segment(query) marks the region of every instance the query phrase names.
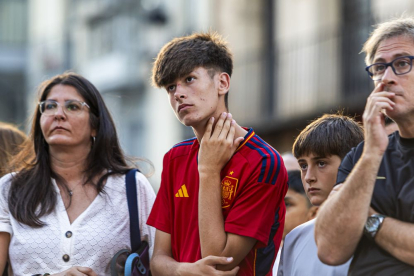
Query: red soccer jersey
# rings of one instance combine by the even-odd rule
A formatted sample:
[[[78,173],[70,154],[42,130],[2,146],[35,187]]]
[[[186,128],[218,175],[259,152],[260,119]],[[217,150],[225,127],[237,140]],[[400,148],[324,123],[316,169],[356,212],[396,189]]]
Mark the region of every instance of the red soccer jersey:
[[[283,233],[285,210],[284,197],[287,191],[287,173],[279,153],[260,138],[250,128],[243,143],[221,172],[222,202],[222,209],[225,222],[225,231],[234,234],[255,238],[258,242],[239,265],[240,269],[238,275],[272,275],[272,267],[277,254]],[[199,144],[196,137],[182,142],[176,145],[164,156],[161,186],[147,223],[162,231],[170,234],[173,258],[179,262],[195,262],[201,258],[200,243],[198,225],[198,209],[199,177],[197,159],[199,148]]]

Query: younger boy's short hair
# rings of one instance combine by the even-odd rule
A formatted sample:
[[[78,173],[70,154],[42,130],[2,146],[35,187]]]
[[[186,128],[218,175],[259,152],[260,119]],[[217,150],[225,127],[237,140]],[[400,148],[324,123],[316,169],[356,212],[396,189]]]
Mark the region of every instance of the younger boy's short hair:
[[[295,140],[292,151],[294,156],[298,158],[302,156],[313,154],[317,156],[324,157],[335,155],[339,156],[342,160],[349,151],[363,141],[364,137],[363,129],[360,123],[356,122],[353,118],[340,114],[324,114],[323,116],[315,120],[303,129]]]
[[[206,33],[197,33],[187,36],[175,38],[165,45],[160,51],[153,65],[152,72],[152,83],[155,87],[160,88],[164,87],[174,81],[187,75],[198,67],[203,67],[208,70],[211,77],[217,72],[224,72],[231,76],[233,68],[233,58],[231,53],[227,46],[227,42],[216,32],[208,32]],[[227,104],[228,92],[225,96],[226,108]]]

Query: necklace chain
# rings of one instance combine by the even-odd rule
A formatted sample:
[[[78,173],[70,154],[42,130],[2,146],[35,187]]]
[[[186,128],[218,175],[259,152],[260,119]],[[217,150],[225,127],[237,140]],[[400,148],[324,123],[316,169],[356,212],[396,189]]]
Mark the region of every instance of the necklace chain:
[[[82,181],[77,184],[71,189],[68,188],[68,193],[71,198],[73,196],[73,192],[81,183],[82,185]]]

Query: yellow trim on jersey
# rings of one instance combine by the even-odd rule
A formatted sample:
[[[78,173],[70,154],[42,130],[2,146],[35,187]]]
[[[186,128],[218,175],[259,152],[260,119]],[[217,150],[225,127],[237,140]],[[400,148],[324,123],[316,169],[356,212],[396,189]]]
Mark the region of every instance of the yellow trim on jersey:
[[[253,130],[252,132],[244,142],[243,140],[243,143],[238,147],[236,151],[237,151],[247,143],[251,138],[252,137],[256,134],[255,133]]]

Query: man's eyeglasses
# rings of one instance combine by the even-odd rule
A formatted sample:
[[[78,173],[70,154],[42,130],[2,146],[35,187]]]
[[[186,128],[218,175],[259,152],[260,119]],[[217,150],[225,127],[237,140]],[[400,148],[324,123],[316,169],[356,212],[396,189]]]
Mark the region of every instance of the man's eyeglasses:
[[[410,72],[412,68],[412,61],[414,58],[414,56],[402,56],[404,57],[399,57],[388,63],[376,63],[369,66],[365,68],[369,75],[374,81],[378,81],[381,80],[387,68],[390,66],[395,74],[396,75],[401,75],[406,74]]]
[[[88,108],[91,108],[85,102],[81,102],[76,100],[69,100],[64,102],[63,108],[63,112],[67,115],[78,115],[82,112],[84,105]],[[42,115],[50,116],[55,115],[58,110],[58,107],[62,105],[57,102],[58,101],[51,100],[47,100],[39,103],[39,110]]]

